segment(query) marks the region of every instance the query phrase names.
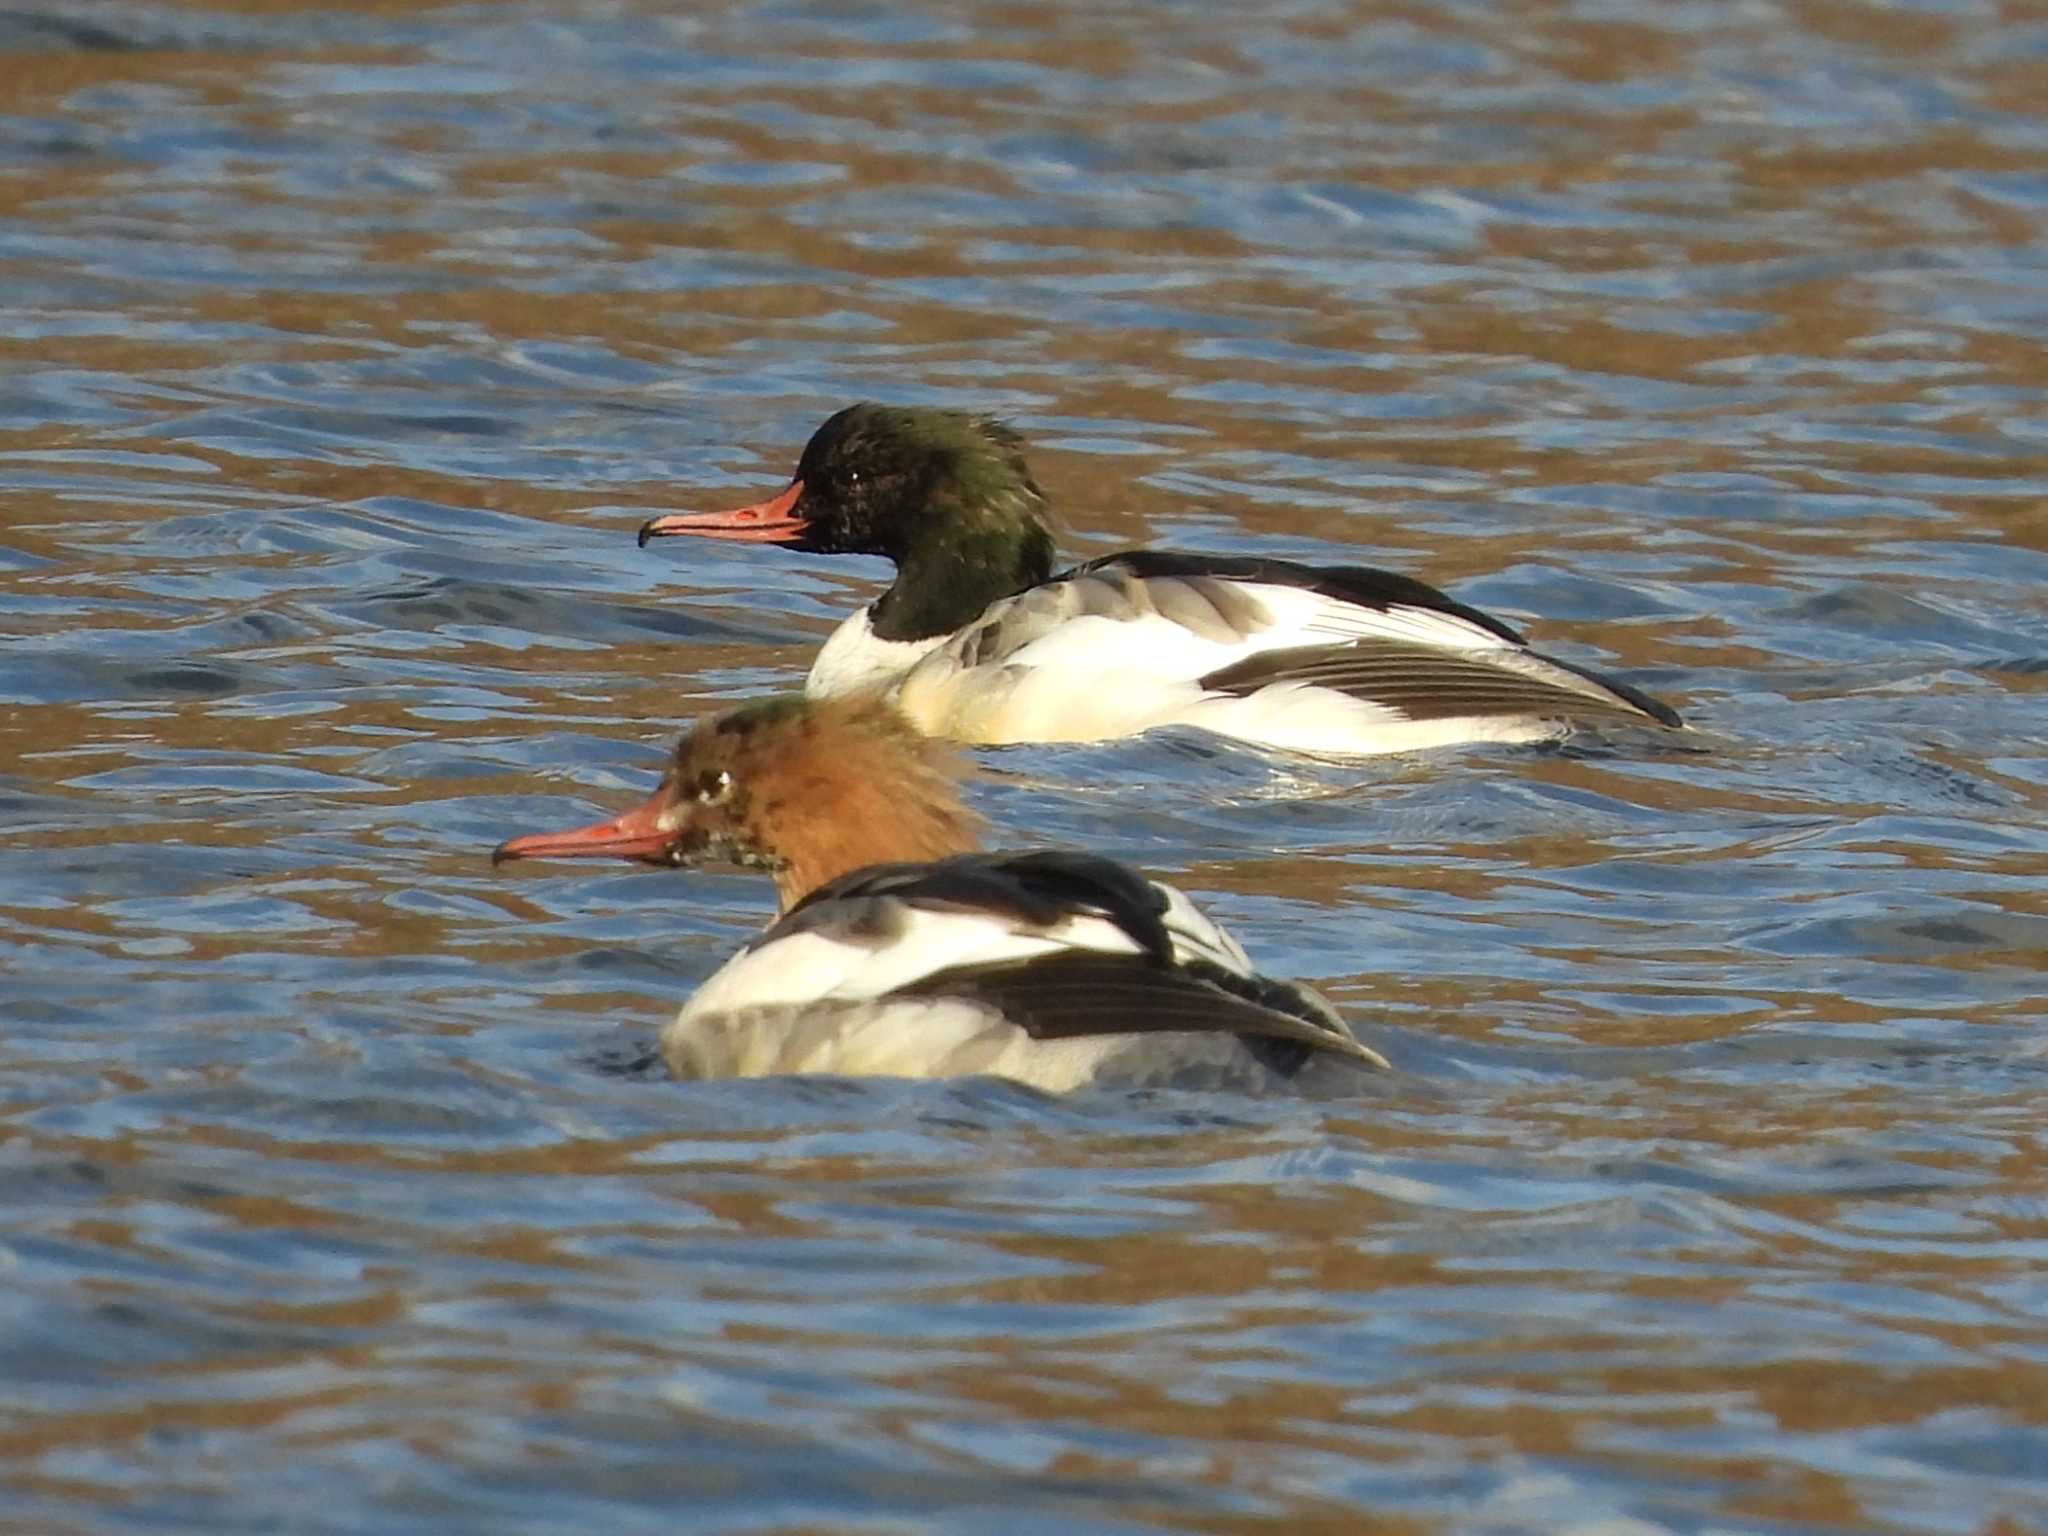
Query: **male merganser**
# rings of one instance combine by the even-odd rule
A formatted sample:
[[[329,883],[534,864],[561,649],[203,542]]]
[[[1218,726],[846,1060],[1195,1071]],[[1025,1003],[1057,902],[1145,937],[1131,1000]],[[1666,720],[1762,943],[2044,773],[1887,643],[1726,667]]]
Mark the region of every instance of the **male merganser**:
[[[1045,504],[1015,432],[992,420],[946,411],[858,404],[832,415],[808,441],[789,486],[769,500],[728,511],[663,515],[642,525],[639,541],[681,534],[782,545],[807,552],[879,554],[898,567],[894,585],[834,631],[816,658],[804,687],[816,698],[886,686],[910,720],[926,733],[981,743],[1095,740],[1178,723],[1285,750],[1362,755],[1478,741],[1523,742],[1557,737],[1584,723],[1684,728],[1674,710],[1631,686],[1535,651],[1511,626],[1408,576],[1375,569],[1141,550],[1106,556],[1053,576],[1053,543],[1041,517]]]
[[[1357,1041],[1330,1004],[1307,988],[1257,975],[1241,948],[1179,892],[1101,857],[1072,852],[976,853],[978,820],[959,800],[956,759],[874,696],[816,702],[792,696],[744,705],[685,734],[653,797],[625,815],[574,831],[514,838],[495,849],[492,860],[607,854],[666,866],[725,861],[774,871],[782,915],[692,995],[661,1038],[673,1074],[690,1079],[809,1073],[935,1077],[992,1073],[1057,1093],[1090,1083],[1263,1086],[1300,1081],[1310,1063],[1386,1068],[1385,1058]]]

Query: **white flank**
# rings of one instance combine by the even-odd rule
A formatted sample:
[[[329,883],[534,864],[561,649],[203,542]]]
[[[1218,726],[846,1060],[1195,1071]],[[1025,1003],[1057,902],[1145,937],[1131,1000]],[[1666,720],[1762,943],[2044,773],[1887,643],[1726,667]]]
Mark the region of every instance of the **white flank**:
[[[954,636],[899,643],[876,638],[869,607],[843,622],[820,651],[805,682],[806,694],[818,697],[893,686],[906,717],[928,734],[987,744],[1108,739],[1179,723],[1282,750],[1335,755],[1372,755],[1478,742],[1519,743],[1553,738],[1568,729],[1555,712],[1455,716],[1415,722],[1396,708],[1309,683],[1279,682],[1245,696],[1214,694],[1195,686],[1198,679],[1267,652],[1381,639],[1476,659],[1605,705],[1623,702],[1602,685],[1456,615],[1400,604],[1381,610],[1277,583],[1164,577],[1136,580],[1114,568],[1045,584],[992,605]],[[1217,607],[1207,594],[1226,585],[1234,599]]]
[[[673,1075],[686,1080],[807,1074],[947,1078],[972,1075],[999,1075],[1050,1092],[1067,1092],[1095,1081],[1106,1063],[1131,1050],[1134,1037],[1108,1035],[1049,1042],[1036,1041],[988,1006],[951,999],[895,998],[867,1002],[760,1007],[697,1017],[680,1016],[663,1032],[663,1052]]]
[[[1117,671],[1164,680],[1192,680],[1264,652],[1375,636],[1461,652],[1518,650],[1509,642],[1470,621],[1430,610],[1397,606],[1383,611],[1272,583],[1231,583],[1241,595],[1255,600],[1263,623],[1228,640],[1201,634],[1159,612],[1066,613],[1041,597],[1059,584],[995,602],[959,634],[916,641],[887,641],[874,636],[871,604],[842,622],[816,655],[804,688],[811,697],[834,696],[889,684],[916,671],[952,673],[1005,668],[1092,675],[1112,658]],[[990,625],[1001,631],[1001,644],[990,645],[984,635]],[[1169,579],[1130,583],[1141,590]],[[1106,584],[1104,576],[1077,579]],[[971,667],[964,658],[977,652]]]
[[[1101,740],[1168,725],[1188,725],[1280,750],[1327,755],[1374,755],[1485,741],[1515,743],[1550,739],[1566,729],[1557,719],[1530,714],[1461,716],[1415,721],[1395,709],[1300,681],[1275,683],[1246,696],[1213,694],[1191,681],[1166,682],[1151,674],[1125,671],[1112,665],[1081,674],[1053,669],[976,668],[945,674],[920,666],[904,684],[897,699],[907,717],[925,733],[985,744]]]
[[[1396,604],[1383,610],[1293,587],[1264,583],[1243,583],[1240,590],[1257,595],[1273,617],[1273,626],[1254,637],[1257,643],[1242,654],[1362,638],[1385,638],[1461,652],[1519,650],[1514,643],[1470,620],[1437,610]]]

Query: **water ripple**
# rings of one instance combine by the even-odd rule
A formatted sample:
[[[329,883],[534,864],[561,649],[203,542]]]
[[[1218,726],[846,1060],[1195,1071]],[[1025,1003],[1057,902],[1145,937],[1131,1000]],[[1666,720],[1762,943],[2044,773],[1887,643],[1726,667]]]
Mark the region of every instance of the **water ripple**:
[[[716,13],[545,0],[519,9],[18,7],[0,13],[0,46],[27,65],[0,121],[3,542],[0,990],[9,1517],[35,1531],[1019,1530],[2009,1531],[2046,1522],[2040,1117],[2048,566],[2040,229],[2048,32],[2009,6],[1534,8],[1477,0],[1388,17],[1310,0],[1250,11],[746,4]],[[1623,739],[1335,764],[1228,750],[1195,734],[981,753],[967,791],[1001,843],[1092,846],[1185,883],[1274,971],[1315,980],[1410,1076],[1365,1099],[1096,1094],[1055,1102],[1005,1083],[668,1083],[650,1049],[662,1019],[770,910],[751,876],[487,866],[497,839],[618,809],[645,791],[682,719],[788,683],[884,568],[745,549],[638,550],[650,511],[737,502],[781,481],[813,424],[858,397],[995,411],[1026,430],[1072,557],[1143,543],[1396,566],[1523,623],[1544,647],[1673,697],[1704,730],[1704,752]]]

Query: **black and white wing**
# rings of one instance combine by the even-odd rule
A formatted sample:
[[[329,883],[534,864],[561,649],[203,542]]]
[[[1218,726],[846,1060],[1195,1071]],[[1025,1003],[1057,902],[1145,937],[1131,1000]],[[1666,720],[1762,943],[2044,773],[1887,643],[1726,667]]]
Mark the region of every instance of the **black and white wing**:
[[[1562,722],[1681,725],[1676,713],[1636,689],[1532,650],[1511,627],[1412,578],[1377,570],[1139,551],[1097,560],[989,607],[975,623],[909,667],[897,695],[906,713],[929,732],[985,742],[1097,739],[1179,722],[1293,750],[1363,753],[1407,750],[1471,740],[1531,740],[1558,734]]]
[[[1181,895],[1108,860],[1066,852],[961,856],[929,864],[873,866],[817,889],[704,985],[671,1029],[710,1017],[884,1003],[957,1005],[926,1011],[924,1026],[937,1031],[972,1030],[984,1037],[993,1019],[1046,1045],[1112,1036],[1222,1034],[1334,1053],[1377,1067],[1387,1063],[1354,1038],[1338,1016],[1307,990],[1256,975],[1239,947]]]

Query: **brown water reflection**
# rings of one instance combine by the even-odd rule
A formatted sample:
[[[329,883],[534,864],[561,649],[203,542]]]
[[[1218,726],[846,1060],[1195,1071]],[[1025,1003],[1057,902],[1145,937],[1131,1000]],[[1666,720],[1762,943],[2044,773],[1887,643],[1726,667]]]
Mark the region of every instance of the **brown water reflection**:
[[[0,693],[0,983],[6,1317],[0,1528],[25,1531],[900,1530],[2017,1531],[2043,1525],[2042,1065],[2048,436],[2042,432],[2048,32],[2024,3],[1614,8],[1560,3],[897,7],[155,5],[0,14]],[[1420,1081],[1363,1106],[1166,1099],[1049,1104],[997,1085],[665,1084],[640,1059],[658,1021],[768,910],[747,878],[487,868],[498,837],[631,797],[682,718],[783,683],[883,571],[751,552],[636,550],[642,517],[778,483],[819,418],[868,396],[1000,411],[1026,430],[1073,556],[1144,542],[1392,563],[1523,621],[1549,648],[1629,672],[1715,733],[1713,754],[1481,752],[1349,766],[1261,760],[1188,738],[985,754],[973,795],[1008,840],[1093,845],[1182,879],[1274,970],[1316,979]]]

